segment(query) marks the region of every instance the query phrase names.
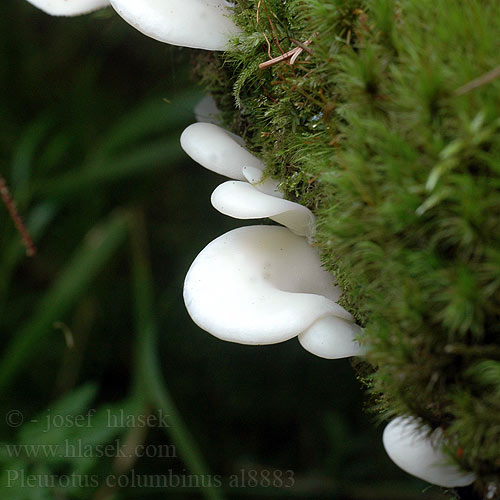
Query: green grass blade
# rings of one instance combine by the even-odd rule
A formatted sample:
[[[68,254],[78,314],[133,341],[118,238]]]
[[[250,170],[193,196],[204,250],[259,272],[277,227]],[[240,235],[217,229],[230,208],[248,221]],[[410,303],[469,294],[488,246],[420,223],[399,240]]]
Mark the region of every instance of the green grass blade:
[[[52,180],[33,184],[32,195],[38,198],[58,198],[71,197],[102,185],[118,181],[130,177],[143,175],[165,168],[184,157],[180,146],[178,137],[174,137],[144,145],[129,153],[118,158],[110,159],[108,163],[98,168],[83,168],[70,172]]]
[[[95,162],[99,163],[121,148],[129,147],[133,143],[151,134],[160,133],[165,134],[166,131],[180,128],[186,123],[193,119],[193,109],[196,103],[202,96],[198,90],[189,90],[176,97],[174,105],[156,98],[142,104],[126,116],[122,118],[120,122],[108,132],[93,155]]]
[[[11,188],[14,194],[19,190],[25,190],[28,186],[30,181],[31,173],[36,152],[53,121],[51,117],[45,113],[38,117],[28,126],[19,140],[14,150],[11,165]]]
[[[156,323],[153,302],[153,280],[146,249],[146,238],[144,234],[144,226],[141,219],[137,217],[131,234],[133,254],[134,289],[137,331],[138,333],[135,390],[145,392],[155,407],[160,408],[169,416],[170,427],[165,429],[175,444],[181,457],[190,471],[195,475],[208,476],[209,470],[198,447],[181,416],[164,382],[157,355],[156,341],[158,332]],[[223,500],[223,492],[217,488],[203,488],[202,493],[207,500]]]

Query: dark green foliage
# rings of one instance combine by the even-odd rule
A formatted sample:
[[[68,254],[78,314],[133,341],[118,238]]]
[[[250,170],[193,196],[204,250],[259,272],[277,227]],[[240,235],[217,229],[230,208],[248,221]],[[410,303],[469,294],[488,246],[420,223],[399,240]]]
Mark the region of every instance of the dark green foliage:
[[[237,42],[238,50],[212,60],[210,70],[202,72],[206,83],[221,96],[232,86],[237,109],[227,100],[219,100],[228,124],[247,138],[249,146],[267,162],[269,173],[280,178],[287,194],[312,208],[318,216],[318,244],[327,267],[335,273],[344,290],[343,303],[365,327],[364,340],[370,349],[368,359],[375,369],[370,382],[376,410],[384,417],[410,412],[433,426],[442,426],[455,440],[449,456],[478,474],[477,488],[484,493],[489,482],[500,483],[500,79],[492,79],[470,90],[462,87],[500,65],[500,2],[493,0],[446,1],[442,0],[297,0],[239,0],[237,17],[245,33]],[[304,52],[293,67],[283,63],[259,71],[260,63],[273,57],[296,46],[291,39],[303,42],[313,37],[310,57]]]

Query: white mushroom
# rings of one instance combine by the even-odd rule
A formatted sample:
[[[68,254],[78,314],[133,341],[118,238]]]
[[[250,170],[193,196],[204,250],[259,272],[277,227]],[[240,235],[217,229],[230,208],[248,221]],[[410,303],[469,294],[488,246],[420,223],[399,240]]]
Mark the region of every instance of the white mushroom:
[[[443,449],[444,443],[441,428],[431,433],[429,427],[421,424],[418,419],[407,416],[405,417],[397,417],[388,424],[383,433],[383,441],[385,449],[392,461],[402,469],[412,475],[433,484],[443,487],[464,487],[474,482],[476,474],[461,469],[455,464],[451,463],[450,459],[444,454]]]
[[[340,296],[340,289],[333,284],[331,275],[322,268],[317,251],[307,243],[305,239],[295,235],[285,228],[274,226],[247,226],[228,232],[210,243],[196,258],[186,276],[184,288],[184,299],[188,312],[197,325],[220,339],[244,344],[271,344],[285,341],[304,332],[321,319],[331,317],[352,321],[351,315],[335,302]],[[341,338],[342,350],[346,339]]]
[[[111,4],[118,14],[139,31],[148,36],[159,41],[180,46],[210,50],[226,50],[230,39],[238,35],[240,31],[231,19],[231,12],[230,3],[224,0],[111,0]]]
[[[315,231],[315,217],[309,209],[297,203],[266,194],[258,190],[246,182],[234,181],[228,181],[217,187],[213,193],[211,199],[212,205],[218,210],[226,215],[241,219],[251,219],[268,217],[277,222],[284,225],[297,235],[311,238]]]
[[[28,2],[48,14],[55,16],[76,16],[88,13],[101,8],[105,7],[109,5],[109,0],[28,0]]]
[[[228,132],[222,128],[210,123],[194,123],[186,128],[181,135],[181,145],[185,152],[195,161],[204,167],[215,172],[230,178],[243,181],[245,178],[242,172],[243,166],[248,166],[257,168],[263,172],[265,166],[261,161],[250,153]]]
[[[364,355],[366,351],[364,347],[359,344],[356,339],[361,333],[362,329],[352,321],[348,321],[344,319],[334,316],[329,316],[315,322],[312,326],[303,333],[299,334],[298,339],[303,348],[317,356],[328,359],[335,359],[347,357]]]

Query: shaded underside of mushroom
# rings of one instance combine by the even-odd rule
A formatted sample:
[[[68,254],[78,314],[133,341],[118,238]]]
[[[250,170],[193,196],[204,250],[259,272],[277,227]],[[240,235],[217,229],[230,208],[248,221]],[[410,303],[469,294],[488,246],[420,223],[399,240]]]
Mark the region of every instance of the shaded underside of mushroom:
[[[230,231],[210,243],[196,258],[187,274],[184,289],[184,297],[187,309],[193,320],[203,329],[223,340],[246,344],[270,344],[285,341],[305,331],[320,319],[331,315],[350,321],[351,315],[335,302],[340,296],[340,289],[333,284],[331,275],[322,268],[317,251],[306,243],[305,239],[295,235],[285,228],[273,226],[249,226]]]
[[[405,471],[414,476],[436,485],[447,488],[468,486],[473,483],[475,479],[474,473],[462,470],[455,464],[450,463],[450,459],[444,454],[442,447],[443,443],[441,430],[438,429],[431,433],[431,429],[427,426],[421,424],[417,418],[408,417],[397,417],[388,424],[384,430],[383,437],[383,443],[387,453],[393,462]]]
[[[221,0],[111,0],[112,6],[123,19],[145,35],[162,42],[186,47],[210,50],[227,50],[230,38],[237,36],[240,32],[231,19],[231,10],[228,2]]]
[[[31,4],[50,15],[57,16],[76,16],[88,13],[99,9],[109,5],[109,0],[26,0]]]
[[[265,167],[261,161],[250,153],[235,140],[229,133],[219,126],[209,123],[198,122],[188,126],[183,132],[181,136],[181,145],[184,151],[195,161],[204,167],[215,172],[230,178],[243,181],[246,180],[241,170],[245,166],[251,166],[259,169],[263,171]]]
[[[257,189],[247,182],[229,181],[222,184],[215,189],[211,198],[212,205],[223,214],[240,219],[251,219],[268,217],[277,222],[287,227],[293,232],[300,236],[312,237],[315,230],[315,218],[311,211],[302,205],[267,194]]]

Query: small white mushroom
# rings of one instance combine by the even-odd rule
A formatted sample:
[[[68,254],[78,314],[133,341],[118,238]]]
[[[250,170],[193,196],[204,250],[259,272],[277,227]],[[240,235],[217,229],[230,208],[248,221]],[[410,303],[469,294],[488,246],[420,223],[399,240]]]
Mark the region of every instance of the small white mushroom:
[[[251,166],[263,171],[265,166],[261,161],[250,153],[228,132],[214,124],[200,122],[188,126],[183,132],[180,139],[181,145],[185,152],[195,161],[204,167],[215,172],[230,178],[243,181],[245,178],[242,172],[243,166]]]
[[[387,453],[394,463],[402,469],[412,475],[433,484],[443,487],[462,487],[472,484],[475,479],[475,474],[461,469],[446,456],[443,451],[443,438],[441,428],[431,433],[429,427],[421,424],[419,420],[412,417],[406,416],[396,418],[390,422],[384,430],[383,437],[383,443]]]
[[[159,41],[180,46],[210,50],[226,50],[230,39],[238,35],[240,31],[231,19],[231,12],[230,3],[224,0],[111,0],[111,4],[118,14],[139,31],[148,36]]]
[[[311,238],[315,231],[315,217],[309,209],[297,203],[272,196],[258,190],[246,182],[234,181],[228,181],[217,187],[214,191],[211,198],[212,205],[223,214],[240,219],[252,219],[268,217],[277,222],[284,225],[297,235]]]
[[[317,356],[328,359],[335,359],[347,357],[364,355],[366,351],[364,347],[359,344],[356,339],[361,333],[362,329],[352,321],[348,321],[344,319],[334,316],[329,316],[315,322],[312,326],[303,333],[299,334],[298,339],[303,348]]]
[[[48,14],[55,16],[76,16],[88,13],[107,6],[109,5],[109,0],[28,0],[28,2]]]
[[[316,249],[307,244],[305,239],[295,235],[285,228],[276,226],[249,226],[236,229],[221,236],[209,244],[196,258],[186,276],[184,287],[184,299],[189,314],[198,326],[220,339],[245,344],[271,344],[285,341],[302,333],[324,317],[335,317],[348,321],[352,320],[351,315],[335,302],[340,296],[340,289],[333,284],[331,275],[323,269]]]

